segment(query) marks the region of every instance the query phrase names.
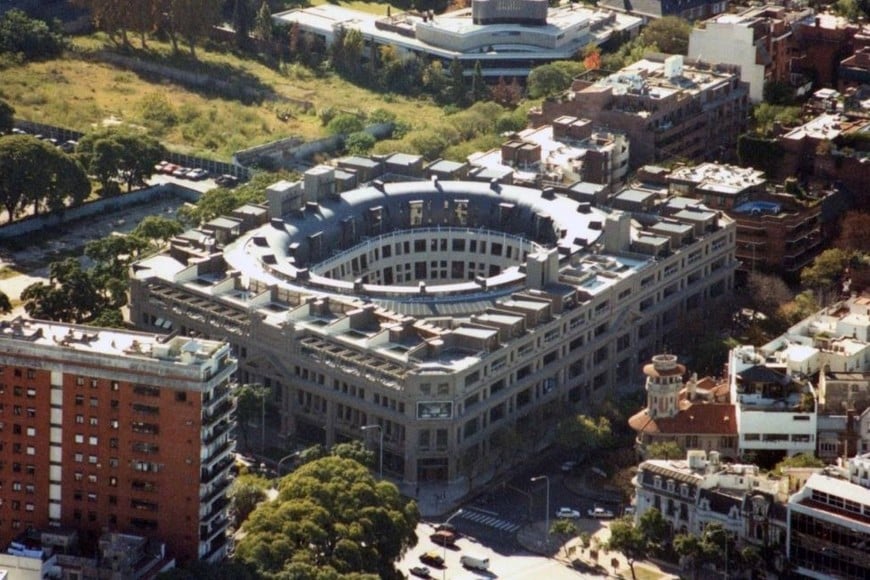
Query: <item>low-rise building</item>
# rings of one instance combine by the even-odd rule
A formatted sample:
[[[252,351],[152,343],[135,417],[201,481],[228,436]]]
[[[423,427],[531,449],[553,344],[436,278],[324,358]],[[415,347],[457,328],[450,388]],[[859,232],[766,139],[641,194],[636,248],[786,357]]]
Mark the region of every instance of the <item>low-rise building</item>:
[[[718,385],[710,377],[700,380],[694,375],[684,382],[686,371],[684,365],[677,363],[676,355],[656,355],[650,364],[645,365],[647,406],[629,419],[629,424],[637,434],[637,449],[642,457],[650,445],[666,442],[674,442],[684,451],[695,449],[718,452],[722,458],[733,460],[737,458],[737,426],[734,406],[728,400],[727,384]]]
[[[566,187],[579,182],[585,182],[610,186],[623,180],[628,172],[629,160],[629,143],[626,135],[594,129],[590,121],[573,117],[562,117],[555,120],[552,125],[526,129],[515,134],[497,150],[472,154],[468,158],[470,165],[478,167],[510,167],[513,171],[513,183],[540,187],[546,185]]]
[[[697,20],[709,18],[714,15],[719,14],[727,10],[729,0],[690,0],[686,1],[676,0],[602,0],[598,5],[610,9],[641,17],[646,22],[668,16],[676,16],[688,20]]]
[[[547,124],[562,116],[572,116],[591,120],[593,124],[627,135],[631,145],[630,166],[635,167],[679,157],[699,161],[719,158],[724,151],[735,146],[739,135],[745,131],[749,109],[748,85],[740,80],[738,67],[722,64],[714,65],[704,62],[684,59],[681,55],[649,55],[615,73],[602,76],[601,71],[590,71],[575,80],[570,90],[556,99],[545,100],[540,108],[529,113],[533,125]]]
[[[819,579],[840,578],[859,580],[870,577],[870,453],[852,458],[840,468],[830,467],[822,472],[811,475],[801,490],[788,499],[788,536],[787,547],[789,560],[802,577]]]
[[[793,54],[792,23],[812,16],[812,9],[794,9],[769,4],[749,8],[733,14],[723,14],[706,21],[696,24],[690,35],[688,53],[689,58],[705,60],[714,63],[720,62],[740,66],[741,80],[749,84],[749,97],[754,102],[762,102],[765,82],[789,83]]]
[[[341,31],[356,30],[361,33],[366,48],[360,56],[365,61],[371,50],[381,46],[391,46],[400,58],[422,58],[441,61],[446,71],[454,58],[459,61],[467,77],[472,75],[476,62],[480,63],[482,74],[493,81],[499,78],[525,78],[532,68],[555,61],[571,59],[590,44],[603,45],[612,39],[620,42],[637,34],[642,23],[641,18],[618,12],[574,5],[550,7],[544,0],[525,0],[509,3],[486,0],[472,0],[470,7],[435,15],[430,11],[393,14],[386,17],[329,4],[300,8],[274,14],[271,19],[279,26],[297,26],[300,32],[318,38],[327,47],[331,46]]]

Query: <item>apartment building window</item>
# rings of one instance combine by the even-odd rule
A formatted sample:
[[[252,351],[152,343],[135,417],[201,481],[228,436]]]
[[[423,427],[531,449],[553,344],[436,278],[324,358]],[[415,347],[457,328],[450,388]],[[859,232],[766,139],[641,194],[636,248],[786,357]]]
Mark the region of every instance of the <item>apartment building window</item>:
[[[91,397],[90,400],[90,407],[97,407],[98,405],[98,398],[94,397]]]
[[[27,427],[26,430],[26,435],[29,437],[35,437],[37,432],[35,427]]]
[[[134,394],[151,397],[159,397],[160,393],[160,389],[156,387],[143,385],[135,385],[133,389]]]
[[[75,434],[74,439],[75,443],[79,444],[83,444],[84,442],[84,435],[82,434]]]
[[[97,478],[96,474],[90,474],[89,473],[88,478],[89,483],[96,484],[97,482]]]
[[[27,388],[26,393],[27,398],[35,398],[36,396],[36,389],[34,388]]]
[[[118,391],[119,389],[119,382],[115,381],[112,381],[111,384],[111,390],[114,391]]]
[[[159,407],[148,405],[134,403],[132,407],[134,412],[150,415],[159,415]]]
[[[76,385],[79,386],[84,386],[85,382],[85,381],[84,377],[79,376],[77,377],[76,378]]]
[[[97,426],[98,424],[98,418],[93,416],[92,415],[89,419],[89,424],[92,426]]]
[[[77,414],[75,418],[75,422],[78,424],[84,424],[84,415],[78,414]]]
[[[89,455],[88,462],[91,464],[97,464],[98,462],[98,457],[94,455]]]
[[[96,446],[98,443],[98,437],[96,436],[89,436],[89,445],[94,446]]]
[[[35,451],[35,447],[33,446],[27,446],[26,449],[26,454],[32,456],[36,455]]]

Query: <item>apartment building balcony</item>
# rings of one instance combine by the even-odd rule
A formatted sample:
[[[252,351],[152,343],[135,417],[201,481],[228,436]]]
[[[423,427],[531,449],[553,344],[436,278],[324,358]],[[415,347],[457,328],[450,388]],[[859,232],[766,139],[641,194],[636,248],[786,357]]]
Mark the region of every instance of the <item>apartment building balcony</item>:
[[[201,483],[204,484],[210,483],[220,476],[225,476],[233,463],[233,459],[230,455],[226,455],[223,459],[219,461],[210,469],[201,469]]]
[[[217,446],[216,448],[207,450],[207,457],[202,460],[202,467],[207,469],[213,466],[234,451],[236,443],[234,439],[230,439],[225,442]]]
[[[207,486],[201,486],[202,488],[200,495],[200,504],[207,504],[216,498],[221,495],[225,495],[229,487],[232,483],[232,479],[228,478],[215,482],[211,487]],[[205,491],[205,495],[201,494]]]
[[[203,401],[202,408],[203,413],[211,415],[215,413],[218,405],[229,398],[232,390],[231,384],[227,383],[219,386],[212,390],[208,396],[208,399]]]
[[[224,400],[213,408],[211,412],[203,412],[202,423],[203,428],[209,427],[222,420],[228,420],[230,415],[233,410],[233,404],[231,400],[225,398]]]

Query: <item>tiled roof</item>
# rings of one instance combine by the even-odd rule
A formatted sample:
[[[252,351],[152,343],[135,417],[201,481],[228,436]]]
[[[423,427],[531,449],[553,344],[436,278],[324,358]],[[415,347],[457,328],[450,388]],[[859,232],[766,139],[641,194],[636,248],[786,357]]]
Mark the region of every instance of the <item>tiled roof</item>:
[[[636,414],[629,419],[629,424],[636,432],[671,434],[710,434],[737,435],[735,409],[733,405],[712,403],[710,404],[694,404],[676,414],[674,417],[651,417],[645,409]]]

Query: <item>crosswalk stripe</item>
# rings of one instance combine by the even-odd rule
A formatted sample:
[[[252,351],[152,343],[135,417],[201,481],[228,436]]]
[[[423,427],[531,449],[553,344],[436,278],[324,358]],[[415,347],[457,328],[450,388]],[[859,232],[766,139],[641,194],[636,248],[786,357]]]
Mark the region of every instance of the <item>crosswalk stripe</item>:
[[[483,525],[497,529],[497,530],[512,533],[518,531],[521,526],[512,522],[508,521],[486,514],[471,510],[461,513],[461,518]]]

